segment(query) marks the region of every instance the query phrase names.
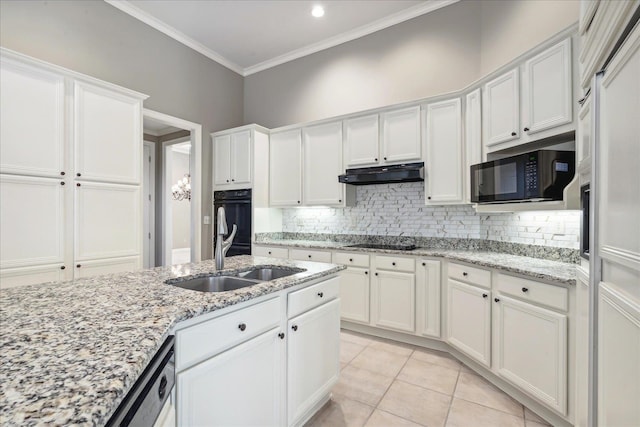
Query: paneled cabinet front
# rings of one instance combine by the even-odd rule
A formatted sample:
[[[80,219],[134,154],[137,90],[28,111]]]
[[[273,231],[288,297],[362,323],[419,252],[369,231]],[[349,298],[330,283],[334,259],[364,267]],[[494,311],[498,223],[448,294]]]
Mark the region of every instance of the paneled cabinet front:
[[[345,137],[345,144],[344,148],[345,156],[345,166],[352,168],[377,165],[380,161],[379,138],[379,114],[351,118],[344,121]]]
[[[269,172],[270,176],[269,191],[270,205],[275,207],[300,206],[302,201],[302,152],[301,129],[296,129],[284,132],[272,133],[270,139],[270,164]]]
[[[400,109],[387,111],[380,114],[381,125],[382,159],[383,163],[394,163],[406,161],[420,161],[421,157],[421,138],[420,109],[419,105]]]
[[[342,137],[342,122],[334,122],[325,124],[303,128],[302,133],[304,160],[303,187],[303,204],[307,206],[322,205],[327,206],[342,205],[344,198],[344,184],[339,183],[337,177],[343,172],[342,161],[343,142]]]
[[[415,274],[411,273],[377,270],[372,279],[373,296],[372,301],[373,315],[372,322],[374,326],[397,330],[411,333],[415,332],[415,287]]]
[[[237,188],[251,184],[252,179],[251,168],[252,163],[251,134],[251,130],[246,130],[240,132],[224,135],[213,136],[214,150],[214,183],[216,187],[225,188]]]
[[[484,89],[483,100],[484,112],[483,116],[484,122],[484,143],[488,147],[519,138],[520,120],[520,103],[519,70],[516,68],[504,74],[485,84]]]

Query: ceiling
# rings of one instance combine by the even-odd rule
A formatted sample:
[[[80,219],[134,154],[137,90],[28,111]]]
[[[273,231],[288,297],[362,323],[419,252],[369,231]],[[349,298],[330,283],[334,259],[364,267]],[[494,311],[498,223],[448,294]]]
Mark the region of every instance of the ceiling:
[[[161,136],[176,132],[182,130],[182,129],[175,127],[169,126],[165,123],[151,119],[147,117],[144,117],[143,122],[143,128],[145,133],[155,136]]]
[[[459,0],[429,0],[425,1],[407,0],[320,0],[316,1],[298,0],[134,0],[104,0],[110,4],[168,35],[243,76],[249,75],[275,66],[363,36],[454,3]],[[322,5],[326,11],[323,18],[314,18],[310,12],[315,5]]]

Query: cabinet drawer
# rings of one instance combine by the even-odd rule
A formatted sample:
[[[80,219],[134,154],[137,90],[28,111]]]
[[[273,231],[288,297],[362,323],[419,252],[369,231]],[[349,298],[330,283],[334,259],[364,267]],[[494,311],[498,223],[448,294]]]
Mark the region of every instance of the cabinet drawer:
[[[176,354],[176,370],[180,371],[194,364],[241,343],[279,325],[281,314],[281,306],[280,297],[269,300],[228,314],[193,326],[176,332],[177,349]]]
[[[331,263],[331,253],[329,252],[313,250],[299,249],[290,249],[290,259],[294,260],[322,262]]]
[[[290,293],[288,296],[288,317],[291,318],[322,304],[334,299],[339,295],[339,287],[340,279],[336,277],[308,287],[295,292]]]
[[[448,268],[448,276],[451,278],[486,288],[491,288],[491,273],[489,270],[485,270],[465,265],[453,263],[449,263]]]
[[[365,254],[348,253],[340,252],[336,252],[334,255],[334,263],[348,265],[346,266],[361,267],[365,268],[369,266],[369,255]]]
[[[254,246],[254,250],[253,255],[257,256],[261,256],[288,259],[289,255],[289,251],[287,248],[277,247],[258,246]]]
[[[377,269],[381,269],[394,271],[398,271],[415,272],[415,260],[412,258],[406,258],[386,256],[375,256],[375,265]]]
[[[502,274],[497,274],[497,290],[504,294],[511,295],[522,300],[535,303],[564,311],[568,311],[568,290],[563,287],[546,284],[539,282]]]

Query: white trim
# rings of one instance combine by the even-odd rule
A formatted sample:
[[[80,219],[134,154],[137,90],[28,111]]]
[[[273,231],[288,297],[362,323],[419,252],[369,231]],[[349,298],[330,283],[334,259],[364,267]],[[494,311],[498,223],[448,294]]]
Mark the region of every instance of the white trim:
[[[143,241],[150,240],[148,243],[150,247],[149,259],[150,267],[143,267],[146,268],[152,268],[156,266],[156,257],[155,242],[156,238],[155,225],[155,208],[156,204],[155,183],[156,175],[155,171],[156,163],[155,159],[156,155],[155,150],[156,150],[156,146],[155,142],[147,141],[143,141],[143,145],[149,147],[150,158],[149,165],[150,176],[149,179],[149,186],[148,190],[151,197],[151,203],[149,213],[149,231],[151,234],[151,238],[147,239],[143,234]],[[143,246],[143,263],[144,261],[144,244]],[[143,193],[143,200],[147,196]],[[147,161],[145,158],[143,162]],[[144,184],[143,186],[143,191],[144,193]],[[143,215],[144,213],[144,207],[143,209]]]
[[[164,122],[171,126],[191,131],[190,137],[192,146],[190,159],[192,195],[191,204],[191,261],[196,262],[201,261],[201,254],[202,230],[200,218],[201,214],[202,196],[202,173],[201,169],[202,161],[202,125],[147,109],[143,109],[143,116],[158,121]],[[166,203],[166,191],[162,191],[162,202],[163,210]],[[163,228],[166,216],[163,211]]]
[[[414,7],[409,8],[362,26],[323,40],[289,52],[254,65],[244,68],[243,73],[245,77],[302,57],[357,39],[381,30],[455,3],[460,0],[428,0]]]
[[[460,0],[428,0],[416,6],[398,12],[373,22],[343,33],[289,52],[248,67],[243,67],[172,27],[132,4],[126,0],[103,0],[107,3],[152,27],[170,37],[244,77],[282,64],[362,37],[400,23],[431,12],[455,3]]]
[[[223,56],[191,38],[178,30],[161,21],[150,14],[137,7],[125,0],[103,0],[107,3],[137,19],[203,55],[212,60],[241,75],[244,75],[243,67],[229,60]]]

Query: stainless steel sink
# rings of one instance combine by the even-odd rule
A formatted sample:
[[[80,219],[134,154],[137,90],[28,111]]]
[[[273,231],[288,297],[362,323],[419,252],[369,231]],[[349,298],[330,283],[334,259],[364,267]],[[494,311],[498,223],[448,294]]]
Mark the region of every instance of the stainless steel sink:
[[[171,285],[185,289],[203,292],[222,292],[235,290],[260,283],[262,281],[246,279],[232,276],[210,276],[204,277],[195,278],[183,281],[170,282]]]
[[[258,268],[239,274],[240,277],[245,278],[253,279],[263,281],[269,281],[296,274],[306,270],[299,269],[269,268]]]

